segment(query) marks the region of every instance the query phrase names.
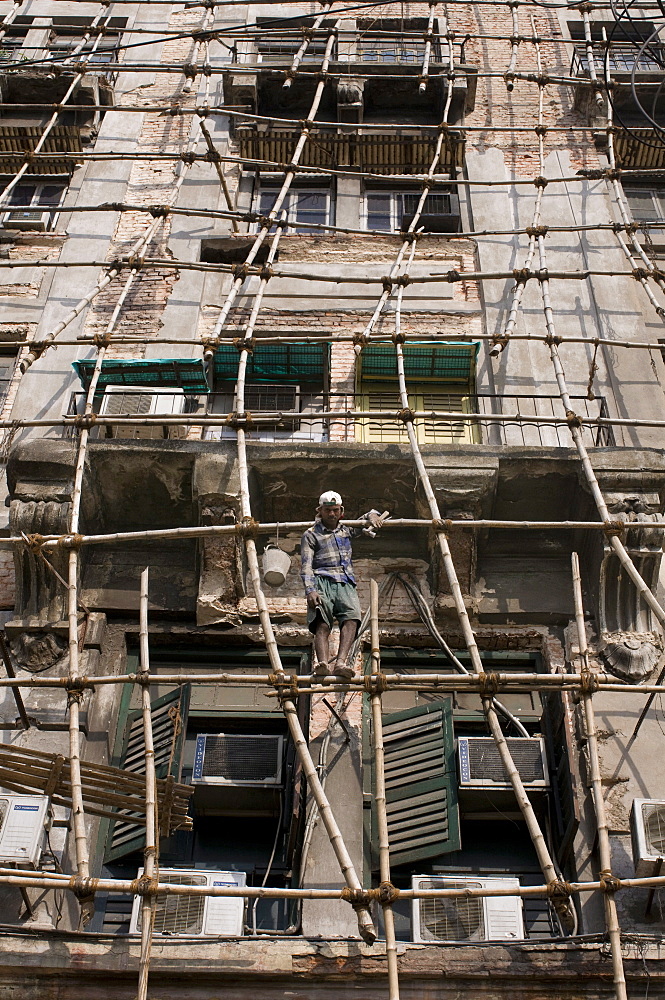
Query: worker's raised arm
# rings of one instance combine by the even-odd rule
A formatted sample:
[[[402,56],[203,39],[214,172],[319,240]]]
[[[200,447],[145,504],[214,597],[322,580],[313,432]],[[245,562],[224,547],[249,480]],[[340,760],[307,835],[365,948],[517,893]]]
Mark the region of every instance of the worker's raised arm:
[[[303,534],[301,540],[301,575],[306,595],[316,591],[315,578],[313,568],[313,562],[315,542],[311,529]]]

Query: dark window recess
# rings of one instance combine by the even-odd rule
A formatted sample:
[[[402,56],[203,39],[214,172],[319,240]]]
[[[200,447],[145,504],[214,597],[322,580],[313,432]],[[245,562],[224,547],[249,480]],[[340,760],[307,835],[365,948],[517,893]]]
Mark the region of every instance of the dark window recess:
[[[564,702],[559,692],[544,696],[544,722],[550,774],[553,821],[553,833],[559,865],[565,871],[572,862],[572,851],[574,837],[579,825],[580,816],[571,764],[575,751],[571,744],[571,734]]]
[[[615,73],[648,72],[658,72],[665,69],[665,49],[656,36],[652,38],[655,26],[652,22],[646,22],[630,24],[610,21],[601,23],[597,22],[591,25],[591,36],[594,43],[594,59],[597,70],[605,65],[605,44],[602,33],[604,28],[609,44],[608,62],[610,71]],[[588,73],[588,61],[584,36],[584,26],[579,22],[569,22],[570,37],[575,41],[575,54],[573,62],[573,76],[577,73]]]
[[[241,237],[227,237],[206,239],[201,242],[200,260],[205,263],[220,264],[226,264],[243,263],[254,243],[254,238]],[[254,264],[263,264],[267,260],[269,246],[264,242],[254,260]],[[277,260],[279,256],[279,251],[274,259]]]

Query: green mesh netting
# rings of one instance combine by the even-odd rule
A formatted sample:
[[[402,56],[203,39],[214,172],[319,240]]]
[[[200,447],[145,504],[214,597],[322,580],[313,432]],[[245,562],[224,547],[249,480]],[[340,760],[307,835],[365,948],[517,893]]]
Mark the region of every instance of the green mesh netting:
[[[206,393],[210,391],[206,381],[202,359],[173,359],[127,360],[103,360],[98,386],[99,391],[110,385],[119,385],[170,388],[181,388],[193,393]],[[95,359],[87,359],[73,362],[73,366],[79,377],[84,389],[88,389],[95,367]]]
[[[329,352],[329,344],[318,344],[297,343],[280,345],[256,345],[252,354],[248,355],[247,381],[254,382],[297,383],[309,381],[322,381]],[[240,352],[232,345],[221,345],[215,353],[215,381],[236,381]]]
[[[472,377],[479,344],[475,343],[446,343],[428,346],[418,346],[408,343],[403,346],[405,375],[410,379],[424,379],[429,378],[459,381],[467,381]],[[375,345],[369,344],[361,351],[362,377],[397,378],[396,353],[392,345],[379,344]]]

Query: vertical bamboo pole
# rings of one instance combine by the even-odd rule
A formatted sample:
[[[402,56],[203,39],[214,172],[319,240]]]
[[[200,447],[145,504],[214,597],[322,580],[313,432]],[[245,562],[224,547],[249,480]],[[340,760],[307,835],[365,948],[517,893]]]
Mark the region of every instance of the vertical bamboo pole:
[[[599,760],[595,717],[591,691],[583,685],[582,690],[592,795],[596,819],[601,876],[605,873],[611,873],[611,856],[609,835],[603,794]],[[621,951],[621,937],[615,897],[613,893],[605,891],[603,897],[606,924],[610,943],[612,959],[614,987],[617,1000],[627,1000],[626,982]],[[574,551],[571,555],[574,602],[582,674],[588,674],[589,669],[580,572],[578,554]]]
[[[375,765],[375,798],[378,829],[380,872],[381,883],[390,883],[390,864],[389,837],[387,817],[384,758],[385,758],[382,722],[382,698],[380,692],[374,691],[371,696],[372,725]],[[382,903],[386,942],[386,954],[388,970],[389,992],[389,1000],[399,1000],[399,988],[397,954],[394,920],[394,913],[391,902]],[[372,578],[370,582],[370,615],[372,675],[376,677],[380,671],[380,649],[378,619],[379,615],[379,595],[376,580]]]
[[[152,723],[152,714],[150,685],[144,681],[150,671],[148,625],[148,595],[149,567],[142,570],[140,581],[140,670],[145,679],[141,686],[143,727],[145,751],[145,775],[146,839],[144,853],[144,874],[147,878],[154,879],[157,868],[157,855],[158,833],[155,757]],[[148,980],[156,900],[154,895],[142,897],[141,910],[141,950],[139,964],[139,978],[137,1000],[147,1000]]]

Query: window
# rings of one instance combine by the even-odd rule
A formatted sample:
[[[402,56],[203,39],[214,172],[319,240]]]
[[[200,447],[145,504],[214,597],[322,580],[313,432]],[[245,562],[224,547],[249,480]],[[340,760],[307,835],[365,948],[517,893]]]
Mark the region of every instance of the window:
[[[660,222],[665,221],[665,186],[661,187],[631,186],[624,184],[623,190],[634,220],[641,223]]]
[[[193,786],[189,809],[193,826],[160,838],[160,868],[238,874],[250,885],[261,885],[267,876],[270,885],[290,885],[290,872],[299,867],[298,848],[302,818],[302,775],[281,709],[258,692],[256,708],[246,699],[253,689],[197,685],[168,688],[157,684],[152,709],[156,769],[160,778],[172,773],[175,780]],[[221,661],[237,672],[267,669],[266,655],[258,651],[235,651],[218,647],[213,650],[156,651],[151,658],[153,670],[171,673],[191,667],[198,673],[218,670]],[[104,865],[113,876],[134,878],[143,863],[144,830],[127,816],[109,823],[104,846]],[[139,692],[128,690],[123,696],[117,727],[114,760],[136,774],[145,774],[145,752]],[[290,901],[262,900],[255,908],[250,900],[241,922],[249,931],[283,929],[298,920]],[[127,933],[133,898],[112,895],[99,899],[98,929]],[[301,655],[299,651],[283,650],[287,669],[296,669]],[[165,927],[163,933],[188,933],[188,926]],[[128,669],[136,668],[136,656],[129,656]],[[199,927],[190,933],[213,933]]]
[[[70,179],[62,177],[35,177],[21,182],[14,187],[5,203],[6,209],[2,214],[2,226],[6,229],[45,231],[54,229],[58,218],[57,208],[62,204]],[[10,178],[2,178],[0,182],[3,186],[9,182]]]
[[[382,37],[375,38],[364,36],[359,39],[357,50],[359,60],[363,62],[376,63],[394,63],[422,65],[425,51],[425,42],[414,39],[401,40],[397,38],[393,39]]]
[[[475,404],[475,360],[477,344],[462,344],[428,347],[406,344],[404,348],[405,371],[410,408],[417,411],[452,412],[472,412]],[[382,345],[370,345],[362,351],[361,360],[359,408],[367,411],[396,410],[400,408],[400,401],[394,348]],[[422,444],[474,443],[480,439],[477,426],[470,423],[421,418],[414,423],[418,441]],[[408,443],[408,436],[403,423],[394,418],[383,418],[374,416],[358,421],[356,431],[358,438],[365,443]]]
[[[394,692],[385,696],[383,721],[387,810],[392,880],[397,887],[410,888],[418,876],[438,888],[452,878],[463,885],[495,878],[511,878],[526,886],[543,882],[536,854],[486,723],[477,695],[438,696],[426,693]],[[526,738],[507,723],[501,725],[550,848],[567,877],[574,877],[572,843],[579,819],[572,790],[568,753],[569,741],[561,696],[526,693],[501,697],[530,735]],[[417,940],[418,924],[414,916],[440,917],[441,926],[429,925],[425,940],[479,940],[490,935],[486,930],[471,934],[463,919],[464,902],[450,900],[419,904],[395,903],[397,939]],[[379,884],[378,830],[374,799],[375,765],[371,734],[371,714],[366,696],[364,710],[364,790],[366,794],[366,873]],[[512,903],[516,937],[549,938],[562,934],[548,900],[530,898]],[[451,668],[437,650],[385,650],[385,663],[400,673],[448,672]],[[483,653],[493,669],[531,671],[538,669],[541,659],[534,654]],[[496,937],[513,936],[500,930]]]
[[[303,223],[323,225],[331,222],[331,202],[330,187],[311,187],[303,185],[291,187],[282,206],[281,211],[285,212],[289,223],[288,232],[316,234],[316,230],[308,229]],[[259,211],[261,215],[267,216],[274,206],[280,188],[262,186],[259,196]]]
[[[604,24],[596,23],[591,26],[591,34],[594,45],[594,58],[597,72],[601,72],[605,64],[605,48],[603,33],[603,27],[609,43],[608,65],[611,72],[623,73],[660,71],[665,68],[665,50],[657,39],[650,42],[648,46],[642,47],[654,30],[654,25],[648,22],[637,25],[618,25],[613,21]],[[572,70],[572,75],[588,74],[588,63],[583,25],[579,22],[569,22],[570,37],[576,42]]]
[[[251,413],[279,413],[286,418],[245,431],[249,439],[265,441],[323,441],[327,439],[327,423],[322,419],[289,419],[288,415],[305,410],[317,412],[326,409],[327,393],[323,390],[327,382],[329,346],[312,344],[266,345],[257,344],[248,360],[244,407]],[[236,408],[234,393],[238,366],[238,353],[235,348],[225,346],[218,349],[215,356],[215,390],[210,399],[212,413],[228,413]],[[207,428],[205,435],[206,439],[234,439],[236,434],[229,428]]]
[[[391,232],[397,232],[407,230],[412,222],[421,198],[421,192],[416,190],[392,190],[378,187],[365,192],[365,216],[367,229]],[[458,197],[447,189],[439,189],[428,193],[416,228],[423,228],[427,232],[455,232],[459,230],[460,221]]]
[[[0,344],[0,411],[4,407],[15,372],[16,374],[17,353],[15,348],[11,347],[3,348]]]
[[[94,31],[84,43],[86,28],[82,26],[56,25],[53,30],[48,43],[48,51],[55,61],[59,62],[68,58],[76,51],[75,60],[89,57],[90,64],[117,62],[119,55],[120,36],[118,31],[110,33],[107,28],[103,37],[98,42]]]

